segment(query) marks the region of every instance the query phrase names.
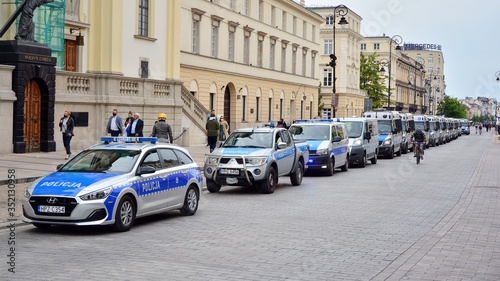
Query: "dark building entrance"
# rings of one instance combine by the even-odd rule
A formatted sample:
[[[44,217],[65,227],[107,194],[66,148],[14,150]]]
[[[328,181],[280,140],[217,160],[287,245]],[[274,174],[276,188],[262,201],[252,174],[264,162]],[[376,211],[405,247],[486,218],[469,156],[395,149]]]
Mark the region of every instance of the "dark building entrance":
[[[14,103],[13,130],[13,140],[14,153],[22,153],[36,151],[42,151],[47,152],[56,150],[56,144],[54,140],[54,122],[56,58],[51,56],[51,50],[46,45],[34,42],[28,42],[20,40],[11,40],[7,41],[0,41],[0,64],[11,65],[15,66],[12,77],[12,88],[16,95],[17,99]]]

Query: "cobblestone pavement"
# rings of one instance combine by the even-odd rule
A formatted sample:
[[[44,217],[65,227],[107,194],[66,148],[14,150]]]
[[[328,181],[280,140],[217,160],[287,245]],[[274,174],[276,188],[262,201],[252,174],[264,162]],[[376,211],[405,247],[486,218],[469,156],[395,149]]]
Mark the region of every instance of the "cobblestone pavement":
[[[15,232],[3,227],[0,231],[1,279],[10,280],[129,280],[498,280],[500,275],[500,176],[497,171],[500,163],[500,143],[494,134],[464,136],[448,144],[426,150],[424,162],[417,166],[411,154],[391,159],[379,159],[378,164],[336,173],[331,177],[313,176],[304,178],[303,184],[297,187],[291,186],[288,178],[280,178],[280,184],[274,194],[266,195],[241,187],[224,187],[218,195],[204,192],[198,213],[191,217],[184,217],[175,212],[137,220],[133,229],[125,233],[113,233],[107,227],[71,228],[57,227],[42,231],[30,225],[17,225]],[[15,252],[15,273],[9,273],[9,256]],[[8,238],[13,236],[16,242],[15,251],[8,250]]]

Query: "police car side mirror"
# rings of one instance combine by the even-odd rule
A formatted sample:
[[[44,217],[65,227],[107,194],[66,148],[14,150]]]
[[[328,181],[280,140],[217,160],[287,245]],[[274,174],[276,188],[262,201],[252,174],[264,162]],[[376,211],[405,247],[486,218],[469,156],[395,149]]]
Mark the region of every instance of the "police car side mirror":
[[[370,140],[371,138],[371,133],[370,132],[366,132],[364,136],[364,137],[366,140]]]
[[[63,166],[65,165],[63,164],[59,164],[56,166],[56,170],[58,170]]]
[[[137,171],[137,175],[150,174],[156,172],[156,169],[152,167],[148,166],[143,166],[145,167],[140,167],[138,173]]]
[[[428,132],[429,130],[429,128],[426,128],[425,131]]]
[[[332,141],[333,142],[340,142],[342,140],[340,136],[335,136]]]
[[[285,142],[278,142],[277,146],[279,150],[280,149],[283,149],[287,147],[287,143]]]

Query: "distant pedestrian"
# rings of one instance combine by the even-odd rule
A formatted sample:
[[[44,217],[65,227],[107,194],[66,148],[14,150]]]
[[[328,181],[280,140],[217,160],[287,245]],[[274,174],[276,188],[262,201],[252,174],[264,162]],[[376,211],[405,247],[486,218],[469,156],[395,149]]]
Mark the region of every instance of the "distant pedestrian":
[[[66,151],[66,155],[65,159],[68,160],[71,155],[71,151],[70,144],[71,140],[74,135],[74,121],[71,117],[71,111],[67,110],[66,109],[63,116],[60,120],[59,124],[60,130],[62,134],[63,142]]]
[[[162,113],[158,114],[158,120],[153,127],[151,135],[153,137],[157,137],[159,142],[173,143],[172,132],[170,125],[165,121],[167,117],[165,113]]]
[[[125,121],[125,125],[124,123],[125,126],[130,125],[134,118],[133,119],[133,114],[130,110],[128,113],[128,116]]]
[[[117,109],[113,109],[112,114],[112,115],[109,119],[106,128],[106,134],[110,134],[112,137],[121,136],[123,133],[123,123],[122,119],[118,114],[118,113]]]
[[[225,141],[227,138],[229,134],[229,125],[225,119],[224,116],[220,116],[219,121],[219,141]]]
[[[143,137],[143,128],[144,124],[143,120],[140,119],[140,114],[136,112],[136,113],[133,114],[134,119],[131,124],[130,127],[130,136],[135,137]]]
[[[210,148],[210,153],[214,150],[216,146],[219,128],[219,124],[216,119],[215,114],[216,113],[211,113],[211,115],[208,119],[206,125],[207,134],[208,144]]]

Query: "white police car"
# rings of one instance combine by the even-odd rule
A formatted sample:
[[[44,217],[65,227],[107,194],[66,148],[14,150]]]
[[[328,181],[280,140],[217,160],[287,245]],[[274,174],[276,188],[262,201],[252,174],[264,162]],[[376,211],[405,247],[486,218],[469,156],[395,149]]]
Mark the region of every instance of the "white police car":
[[[30,223],[37,227],[42,228],[52,225],[112,225],[116,231],[128,231],[132,226],[136,218],[176,209],[185,215],[193,215],[197,210],[203,182],[201,171],[186,149],[170,144],[156,143],[156,138],[102,137],[103,143],[95,145],[81,152],[55,172],[37,180],[27,187],[23,201],[23,221]]]

